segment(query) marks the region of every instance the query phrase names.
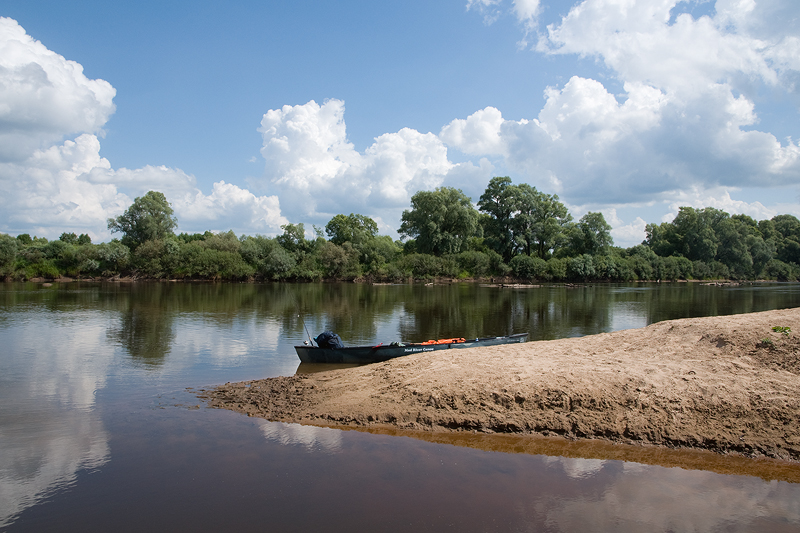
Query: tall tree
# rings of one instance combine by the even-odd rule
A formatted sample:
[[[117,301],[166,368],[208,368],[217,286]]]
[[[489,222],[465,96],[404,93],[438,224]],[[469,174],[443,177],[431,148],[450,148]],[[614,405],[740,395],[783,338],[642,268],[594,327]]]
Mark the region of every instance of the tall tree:
[[[601,212],[587,212],[570,231],[570,256],[576,256],[585,254],[594,255],[605,254],[613,244],[613,240],[610,234],[611,226],[606,222]]]
[[[345,242],[350,242],[355,245],[363,244],[376,236],[378,231],[377,223],[371,218],[360,214],[351,214],[347,216],[340,214],[333,217],[326,226],[325,230],[332,243],[342,246]]]
[[[791,215],[786,214],[776,216],[771,219],[772,224],[777,234],[775,237],[777,250],[777,259],[787,263],[791,263],[800,264],[800,220]]]
[[[469,238],[479,233],[478,213],[473,206],[470,199],[459,189],[447,187],[440,187],[433,191],[419,191],[411,197],[412,209],[404,211],[401,218],[402,222],[399,232],[402,237],[415,237],[418,252],[437,255],[457,253],[461,252]]]
[[[17,239],[14,238],[6,234],[0,234],[0,276],[10,275],[13,273],[15,261],[17,256],[18,248]]]
[[[537,255],[542,259],[546,259],[564,236],[565,226],[571,222],[572,218],[564,204],[559,201],[558,195],[547,195],[526,184],[520,184],[523,200],[519,203],[521,212],[526,213],[525,217],[520,217],[520,223],[524,222],[527,226],[526,230],[520,233],[525,239],[529,249],[535,249]]]
[[[511,184],[512,180],[508,177],[494,177],[490,181],[484,193],[477,204],[480,210],[488,215],[484,220],[483,228],[486,244],[501,255],[506,263],[510,261],[515,252],[514,217],[517,207],[517,202],[519,195],[519,188]]]
[[[132,249],[136,248],[145,241],[161,239],[174,234],[174,230],[177,226],[177,219],[173,216],[173,210],[162,192],[150,191],[143,196],[136,198],[131,206],[120,216],[108,219],[108,228],[114,233],[119,232],[123,233],[122,243]]]

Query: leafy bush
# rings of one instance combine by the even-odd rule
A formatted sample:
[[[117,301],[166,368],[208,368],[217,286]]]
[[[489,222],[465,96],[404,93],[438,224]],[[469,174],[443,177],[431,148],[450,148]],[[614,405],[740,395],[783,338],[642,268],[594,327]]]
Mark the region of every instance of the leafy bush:
[[[548,275],[550,279],[555,280],[563,280],[567,278],[567,260],[559,258],[550,258],[547,262],[548,271]]]
[[[384,265],[393,261],[398,257],[402,251],[400,247],[388,236],[377,236],[366,241],[359,245],[355,246],[360,252],[360,260],[367,272],[373,272],[378,270]]]
[[[115,239],[108,243],[102,243],[96,247],[96,258],[99,264],[97,270],[104,276],[109,276],[120,275],[128,266],[130,262],[130,249],[119,241]]]
[[[490,270],[490,260],[487,254],[479,251],[466,251],[460,253],[455,256],[455,260],[458,266],[459,271],[466,273],[468,277],[482,277],[488,274]]]
[[[509,266],[514,275],[518,278],[525,279],[546,279],[549,275],[547,262],[539,257],[533,257],[523,254],[515,256],[511,260]]]
[[[319,262],[326,277],[338,279],[352,280],[360,276],[361,272],[360,266],[358,261],[359,253],[349,241],[340,246],[327,240],[321,247],[319,251]]]
[[[489,270],[490,274],[498,276],[506,276],[511,272],[511,268],[504,262],[502,256],[497,252],[493,250],[488,250],[486,253],[489,260]]]
[[[409,272],[414,278],[427,279],[440,276],[456,276],[458,272],[458,268],[456,263],[452,256],[444,257],[439,257],[427,254],[412,254],[403,257],[399,262],[398,266],[402,270]]]
[[[45,259],[38,262],[27,265],[24,269],[24,277],[28,279],[35,278],[39,278],[54,279],[59,278],[61,274],[58,268],[55,264],[54,260],[50,259]]]
[[[588,254],[582,254],[582,255],[568,259],[567,262],[567,275],[569,279],[578,280],[587,280],[595,276],[595,270],[593,257]]]
[[[12,276],[16,262],[17,250],[18,250],[17,239],[5,234],[0,234],[0,277]]]
[[[771,259],[764,268],[764,274],[768,279],[772,279],[780,281],[795,281],[797,278],[796,269],[793,269],[791,265],[777,259]]]

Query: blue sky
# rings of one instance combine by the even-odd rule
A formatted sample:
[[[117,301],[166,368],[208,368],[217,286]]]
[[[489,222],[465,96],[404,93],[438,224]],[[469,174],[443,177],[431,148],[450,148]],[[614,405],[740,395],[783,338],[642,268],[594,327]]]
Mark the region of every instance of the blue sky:
[[[162,190],[173,205],[182,231],[228,231],[273,235],[287,222],[323,225],[335,214],[356,212],[376,218],[383,233],[394,235],[415,191],[443,186],[461,187],[476,202],[492,176],[505,175],[561,197],[576,218],[589,211],[602,211],[614,228],[615,243],[627,247],[643,240],[645,223],[671,220],[679,206],[714,207],[763,219],[782,213],[800,214],[800,88],[800,4],[789,1],[586,0],[582,2],[534,0],[470,0],[427,2],[140,2],[136,3],[23,1],[5,0],[0,9],[0,149],[0,232],[56,237],[64,230],[90,234],[96,242],[110,239],[105,220],[120,213],[146,190]]]

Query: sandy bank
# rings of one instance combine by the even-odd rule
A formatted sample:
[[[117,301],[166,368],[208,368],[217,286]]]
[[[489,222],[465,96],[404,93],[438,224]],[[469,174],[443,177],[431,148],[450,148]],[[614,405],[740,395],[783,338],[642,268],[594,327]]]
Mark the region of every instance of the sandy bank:
[[[643,328],[570,339],[412,355],[383,363],[334,371],[227,384],[203,393],[210,405],[273,420],[326,426],[395,427],[417,431],[503,433],[558,435],[574,438],[600,438],[618,442],[688,447],[800,461],[800,308],[739,315],[666,321]],[[790,326],[790,336],[772,330],[773,326]]]

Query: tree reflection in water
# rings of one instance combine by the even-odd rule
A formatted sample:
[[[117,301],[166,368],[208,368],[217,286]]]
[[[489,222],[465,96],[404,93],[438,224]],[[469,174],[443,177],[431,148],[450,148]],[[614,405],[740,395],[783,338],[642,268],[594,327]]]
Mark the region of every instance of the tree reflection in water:
[[[126,302],[119,303],[127,308],[122,310],[118,325],[109,329],[107,334],[110,341],[122,346],[134,362],[148,366],[158,366],[162,364],[170,350],[175,337],[173,329],[174,315],[172,302],[168,301],[170,292],[160,284],[145,284],[127,294]]]

